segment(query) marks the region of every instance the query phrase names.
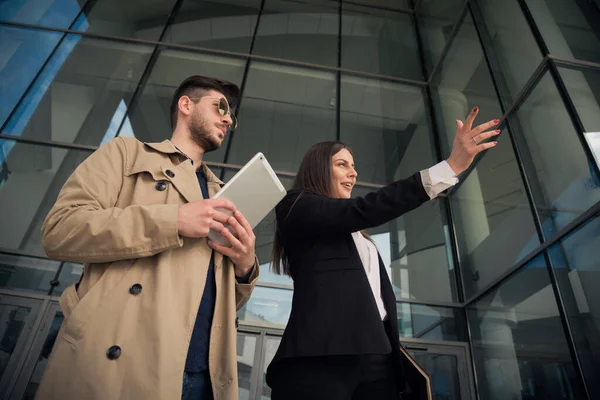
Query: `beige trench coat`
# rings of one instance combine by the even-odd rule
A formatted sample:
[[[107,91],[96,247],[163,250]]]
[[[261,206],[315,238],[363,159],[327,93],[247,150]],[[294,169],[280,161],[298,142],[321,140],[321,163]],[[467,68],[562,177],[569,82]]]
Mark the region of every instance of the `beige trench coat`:
[[[77,291],[73,285],[66,289],[59,300],[65,317],[36,397],[40,399],[99,399],[181,399],[184,368],[189,344],[205,283],[212,250],[205,239],[181,238],[177,230],[178,205],[203,198],[192,162],[179,152],[170,141],[144,144],[135,139],[118,137],[100,148],[79,165],[62,189],[42,228],[42,240],[46,253],[53,259],[84,263],[84,275]],[[236,311],[248,300],[258,276],[258,263],[254,268],[249,284],[237,284],[231,260],[215,251],[216,302],[210,337],[209,366],[215,400],[234,400],[238,398],[236,347]],[[210,197],[220,189],[222,183],[205,167]],[[120,353],[113,346],[119,346]]]

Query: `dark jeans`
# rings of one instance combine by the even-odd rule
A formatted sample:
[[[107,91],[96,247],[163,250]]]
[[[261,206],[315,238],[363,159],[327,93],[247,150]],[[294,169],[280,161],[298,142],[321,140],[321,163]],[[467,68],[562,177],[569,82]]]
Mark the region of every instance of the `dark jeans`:
[[[182,396],[182,400],[213,400],[213,396],[209,372],[207,370],[202,372],[184,372]]]
[[[397,382],[399,375],[395,372],[391,355],[339,355],[341,356],[307,357],[282,360],[278,365],[272,380],[272,400],[393,400],[398,400],[400,396]]]

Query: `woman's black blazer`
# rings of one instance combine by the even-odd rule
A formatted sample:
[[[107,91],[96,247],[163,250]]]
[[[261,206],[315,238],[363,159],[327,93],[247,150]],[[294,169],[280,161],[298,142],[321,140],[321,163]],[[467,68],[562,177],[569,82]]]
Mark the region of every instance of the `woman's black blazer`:
[[[290,357],[361,354],[386,354],[392,351],[399,365],[403,366],[403,374],[417,398],[427,399],[416,394],[423,391],[426,378],[422,371],[416,371],[410,360],[405,360],[400,348],[395,296],[383,264],[380,258],[381,293],[390,323],[388,333],[382,323],[363,265],[350,233],[385,224],[429,200],[418,173],[406,179],[397,181],[363,197],[350,199],[337,199],[293,190],[275,207],[278,229],[276,233],[288,259],[294,286],[291,314],[276,355],[268,368],[267,383],[280,360]]]

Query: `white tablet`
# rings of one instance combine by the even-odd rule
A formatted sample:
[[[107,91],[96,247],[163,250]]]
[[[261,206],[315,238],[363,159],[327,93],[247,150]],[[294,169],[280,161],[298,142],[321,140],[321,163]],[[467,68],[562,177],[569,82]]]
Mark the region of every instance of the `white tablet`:
[[[223,198],[231,201],[247,220],[253,229],[257,226],[262,219],[271,211],[286,194],[286,190],[269,164],[265,156],[259,152],[239,171],[226,184],[213,198]],[[223,237],[220,233],[210,229],[208,236],[209,239],[219,244],[226,246],[230,245],[228,240]],[[229,210],[220,209],[218,210],[230,215],[232,214]],[[232,228],[230,228],[231,232],[235,234]]]

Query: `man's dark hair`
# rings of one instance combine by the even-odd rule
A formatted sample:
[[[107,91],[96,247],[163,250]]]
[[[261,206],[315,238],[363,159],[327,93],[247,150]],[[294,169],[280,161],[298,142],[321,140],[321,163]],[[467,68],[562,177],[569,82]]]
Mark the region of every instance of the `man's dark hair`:
[[[178,109],[178,101],[183,96],[187,96],[195,98],[201,97],[209,90],[215,90],[224,94],[232,110],[238,103],[240,95],[240,90],[238,86],[230,82],[214,78],[196,75],[187,78],[181,83],[175,92],[172,101],[170,110],[171,114],[171,128],[174,129],[177,123]],[[192,101],[196,102],[199,100],[194,100]]]

